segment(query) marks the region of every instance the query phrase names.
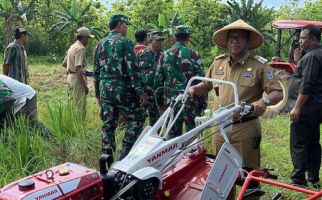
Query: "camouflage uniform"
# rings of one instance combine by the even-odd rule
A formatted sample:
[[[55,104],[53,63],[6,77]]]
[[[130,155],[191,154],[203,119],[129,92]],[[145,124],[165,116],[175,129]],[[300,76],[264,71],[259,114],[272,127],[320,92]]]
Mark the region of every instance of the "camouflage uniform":
[[[12,112],[13,105],[15,100],[13,97],[13,91],[9,89],[7,85],[0,79],[0,129],[1,131],[2,124],[8,113]]]
[[[171,99],[176,97],[176,96],[184,91],[189,80],[194,76],[204,76],[203,64],[196,51],[195,51],[182,42],[176,42],[173,47],[164,52],[160,57],[159,63],[157,67],[154,85],[155,89],[162,87],[164,88],[162,96],[163,96],[161,104],[165,105],[169,104]],[[170,138],[178,136],[182,134],[182,130],[183,122],[185,122],[186,130],[187,132],[196,126],[194,121],[195,117],[201,114],[202,110],[206,108],[206,96],[202,95],[196,97],[193,101],[189,101],[186,106],[176,123],[170,132],[169,135]],[[176,32],[185,32],[190,30],[185,26],[176,26]],[[192,84],[196,84],[199,82],[195,82]],[[160,99],[158,96],[158,101]]]
[[[157,106],[155,95],[154,84],[155,73],[158,62],[162,51],[158,52],[153,52],[151,48],[149,47],[146,48],[142,50],[137,54],[139,67],[141,71],[144,76],[144,81],[145,83],[148,101],[146,106],[145,108],[148,112],[150,125],[152,126],[157,121],[160,116],[159,110]],[[162,40],[164,39],[163,34],[162,32],[156,32],[156,31],[149,34],[153,39],[158,39]]]
[[[115,151],[115,138],[114,134],[118,124],[119,114],[121,113],[126,117],[127,123],[127,129],[123,141],[123,145],[121,155],[120,157],[124,157],[129,151],[133,145],[142,129],[144,122],[143,112],[139,102],[139,95],[144,94],[144,85],[141,74],[138,68],[132,42],[118,31],[112,30],[98,45],[95,52],[94,65],[94,80],[96,97],[100,99],[101,107],[101,118],[104,123],[102,129],[103,134],[102,143],[102,148],[103,152],[110,154],[112,150]],[[128,23],[127,18],[123,15],[114,15],[110,20],[118,20],[121,22]]]

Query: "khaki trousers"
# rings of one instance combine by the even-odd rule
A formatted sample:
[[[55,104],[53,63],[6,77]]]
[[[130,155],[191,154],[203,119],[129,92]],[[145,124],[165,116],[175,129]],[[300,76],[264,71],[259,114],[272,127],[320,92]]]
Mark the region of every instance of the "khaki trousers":
[[[258,143],[258,148],[254,142],[258,136],[261,136],[261,127],[259,119],[256,119],[242,123],[233,125],[232,130],[228,135],[228,138],[230,142],[235,148],[241,156],[243,160],[243,167],[246,167],[256,169],[260,169],[260,146]],[[220,129],[215,127],[215,132],[213,139],[213,143],[214,151],[217,155],[224,141],[223,137],[221,136],[220,132],[216,132]],[[232,200],[236,198],[236,187],[234,186],[228,198]],[[260,199],[258,198],[251,198],[254,199]]]
[[[81,88],[80,83],[78,79],[76,74],[72,73],[71,73],[67,75],[68,89],[68,95],[72,100],[73,101],[80,112],[80,114],[84,116],[85,118],[86,112],[86,92]],[[87,81],[85,76],[84,75],[85,84],[87,84]]]

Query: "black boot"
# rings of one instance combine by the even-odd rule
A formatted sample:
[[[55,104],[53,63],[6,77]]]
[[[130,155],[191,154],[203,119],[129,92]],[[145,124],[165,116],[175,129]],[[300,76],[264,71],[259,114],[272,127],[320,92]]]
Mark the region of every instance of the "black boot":
[[[121,154],[120,152],[119,160],[121,160],[127,156],[133,145],[125,144],[123,144]]]

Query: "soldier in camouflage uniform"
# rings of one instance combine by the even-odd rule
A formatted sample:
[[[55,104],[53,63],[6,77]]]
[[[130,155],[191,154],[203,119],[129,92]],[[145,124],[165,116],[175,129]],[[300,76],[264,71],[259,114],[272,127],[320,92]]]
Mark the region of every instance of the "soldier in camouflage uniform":
[[[119,114],[121,113],[126,117],[127,123],[127,127],[123,142],[122,149],[119,160],[126,156],[133,145],[142,129],[144,122],[143,110],[141,105],[144,105],[146,101],[145,90],[143,79],[138,67],[133,43],[126,36],[129,23],[128,18],[123,15],[119,14],[111,17],[109,24],[110,32],[98,45],[95,52],[94,65],[94,80],[96,96],[101,106],[101,118],[104,123],[102,129],[103,134],[102,141],[102,148],[103,152],[111,155],[114,150],[115,152],[115,139],[114,134],[118,124]]]
[[[155,73],[156,69],[162,49],[162,43],[164,40],[163,32],[154,31],[148,34],[151,39],[151,47],[148,47],[140,51],[137,55],[138,59],[139,67],[145,79],[145,83],[148,101],[148,102],[145,108],[147,109],[149,117],[149,121],[151,126],[157,121],[160,116],[160,114],[156,103],[155,92],[154,87],[153,89]]]
[[[174,38],[176,42],[172,47],[163,53],[160,57],[159,63],[157,67],[154,85],[155,89],[162,87],[164,88],[162,96],[163,101],[161,106],[167,106],[172,98],[175,98],[179,94],[183,92],[189,80],[194,76],[204,76],[204,71],[202,62],[199,58],[197,52],[187,46],[190,38],[190,32],[188,27],[184,25],[175,27],[175,36]],[[195,123],[194,121],[195,117],[201,114],[202,110],[206,108],[206,96],[197,96],[192,100],[188,102],[186,107],[169,134],[170,138],[178,136],[182,134],[182,130],[183,122],[185,122],[186,131],[188,131],[195,127]],[[197,82],[192,84],[197,84]]]

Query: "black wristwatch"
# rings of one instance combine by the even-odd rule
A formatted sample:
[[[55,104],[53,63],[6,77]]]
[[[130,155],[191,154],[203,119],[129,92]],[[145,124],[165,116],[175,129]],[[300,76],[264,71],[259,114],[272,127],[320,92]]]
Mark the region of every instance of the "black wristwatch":
[[[266,106],[272,105],[271,104],[271,102],[269,98],[265,97],[264,97],[261,99]]]

